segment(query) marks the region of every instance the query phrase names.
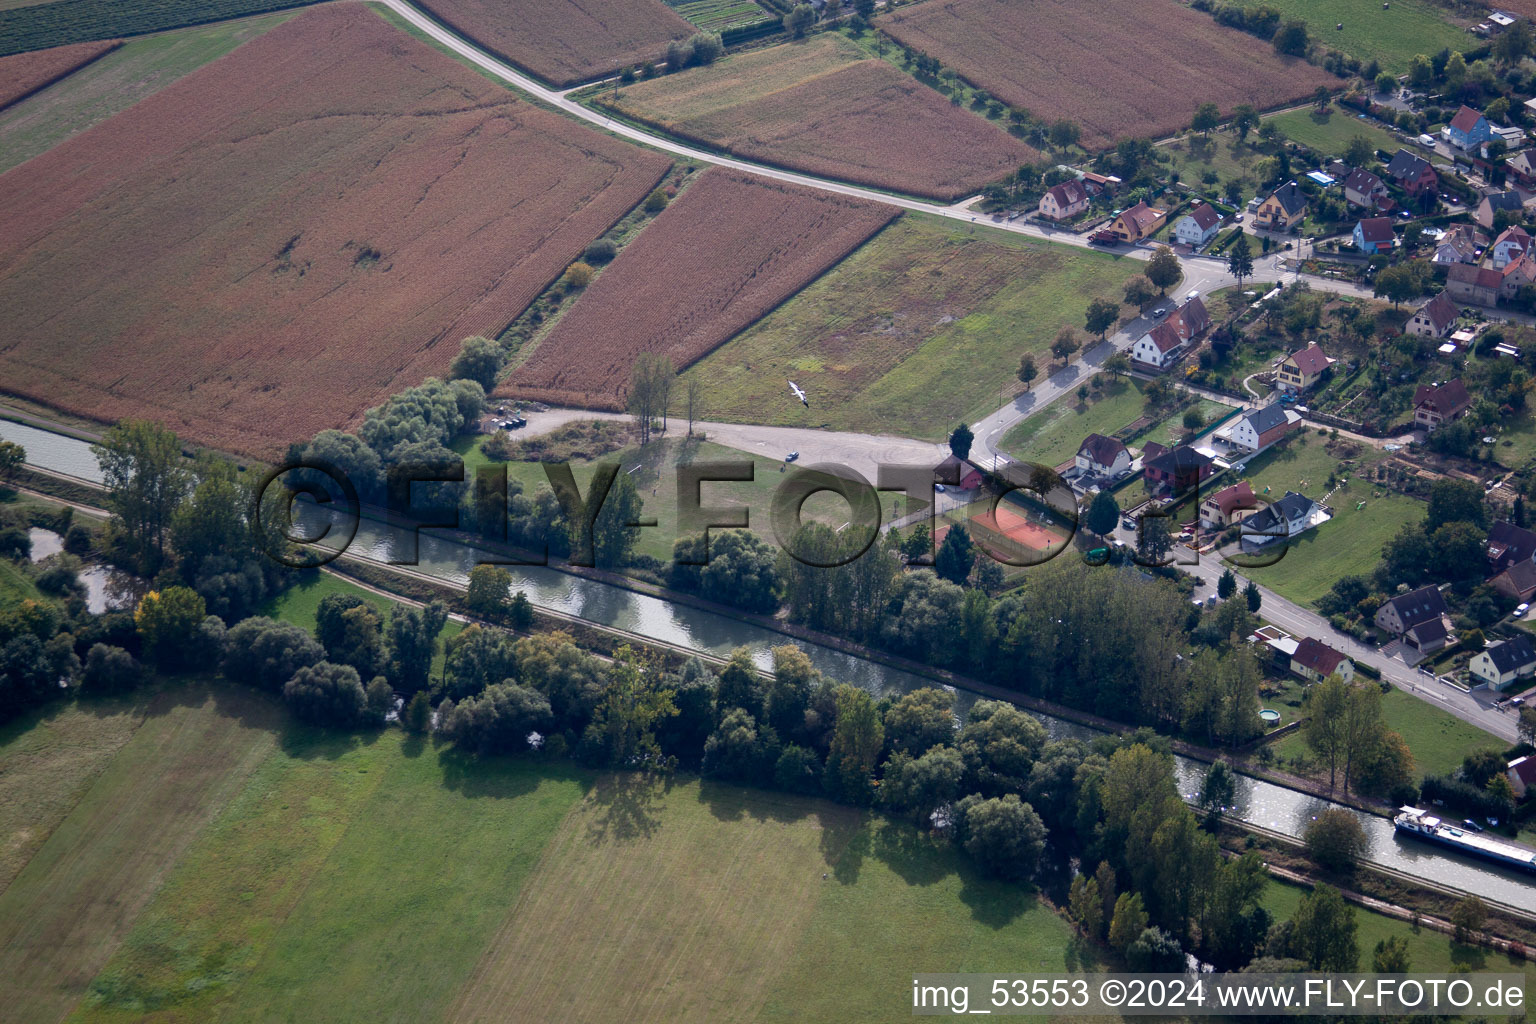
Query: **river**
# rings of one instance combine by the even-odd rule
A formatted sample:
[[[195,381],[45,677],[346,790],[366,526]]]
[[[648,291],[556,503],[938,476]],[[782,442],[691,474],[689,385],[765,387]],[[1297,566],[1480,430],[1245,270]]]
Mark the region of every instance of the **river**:
[[[770,648],[794,641],[826,676],[884,695],[934,684],[930,679],[820,645],[794,640],[776,632],[734,619],[541,567],[506,566],[514,577],[514,588],[525,593],[535,606],[566,613],[596,624],[615,627],[691,650],[722,656],[741,646],[749,649],[759,667],[771,664]],[[1389,820],[1355,811],[1369,841],[1368,861],[1523,908],[1536,910],[1536,879],[1396,835]],[[1263,781],[1238,775],[1236,805],[1229,811],[1241,820],[1298,838],[1310,820],[1333,803]],[[23,444],[30,465],[98,482],[102,477],[86,442],[0,419],[0,438]],[[463,585],[475,561],[475,549],[422,532],[415,570]],[[351,550],[385,562],[407,550],[403,532],[370,520],[362,520]],[[1180,756],[1175,763],[1180,790],[1190,799],[1197,795],[1208,766]],[[1049,716],[1041,716],[1053,736],[1093,736],[1092,730]],[[960,693],[961,710],[976,698],[972,694]]]

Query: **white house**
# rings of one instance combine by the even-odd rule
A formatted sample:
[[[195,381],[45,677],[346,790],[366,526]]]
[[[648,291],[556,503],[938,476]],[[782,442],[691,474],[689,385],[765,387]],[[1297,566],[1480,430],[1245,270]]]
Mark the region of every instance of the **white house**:
[[[1172,323],[1165,321],[1139,339],[1133,345],[1131,354],[1134,361],[1159,370],[1165,369],[1178,359],[1187,346]]]
[[[1245,546],[1256,547],[1296,537],[1328,520],[1330,509],[1296,492],[1288,491],[1282,498],[1244,520],[1242,524],[1242,539]]]
[[[1276,442],[1301,421],[1300,414],[1285,408],[1277,402],[1247,413],[1230,424],[1218,430],[1216,436],[1231,445],[1243,448],[1250,452],[1258,451]]]
[[[1504,230],[1493,243],[1491,249],[1493,268],[1501,270],[1509,264],[1518,260],[1530,251],[1532,238],[1528,233],[1518,226],[1512,225]]]
[[[1199,249],[1209,242],[1219,230],[1221,219],[1220,214],[1209,204],[1201,203],[1195,206],[1175,223],[1173,233],[1175,241]]]
[[[1118,479],[1130,471],[1133,460],[1128,449],[1119,440],[1093,432],[1085,438],[1074,458],[1074,467],[1081,476],[1089,476],[1112,480]]]
[[[1536,648],[1528,634],[1520,633],[1514,637],[1490,645],[1471,659],[1468,666],[1469,673],[1478,679],[1481,684],[1497,688],[1515,680],[1536,673]]]

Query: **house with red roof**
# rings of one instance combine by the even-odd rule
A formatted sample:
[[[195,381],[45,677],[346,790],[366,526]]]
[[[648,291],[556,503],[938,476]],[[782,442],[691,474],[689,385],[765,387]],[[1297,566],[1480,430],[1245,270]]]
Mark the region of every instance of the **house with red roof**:
[[[1209,242],[1218,232],[1222,218],[1213,206],[1200,202],[1174,224],[1173,235],[1175,241],[1199,249]]]
[[[1464,383],[1458,378],[1445,382],[1418,386],[1413,399],[1415,424],[1432,431],[1442,424],[1459,419],[1469,411],[1472,403]]]
[[[1310,682],[1318,682],[1337,674],[1347,683],[1352,682],[1355,670],[1352,660],[1341,652],[1313,638],[1302,638],[1291,658],[1290,669],[1295,675]]]
[[[1447,139],[1453,145],[1464,150],[1472,149],[1492,139],[1492,126],[1487,117],[1480,112],[1464,104],[1460,108],[1449,124],[1446,130]]]
[[[1405,329],[1410,334],[1423,337],[1442,338],[1448,334],[1461,314],[1459,308],[1443,290],[1418,309],[1409,320]]]
[[[1209,477],[1214,470],[1214,459],[1193,447],[1181,445],[1171,450],[1164,449],[1154,456],[1149,456],[1146,449],[1143,453],[1143,475],[1147,490],[1154,495],[1183,493]]]
[[[1536,786],[1536,757],[1527,755],[1518,758],[1508,763],[1506,775],[1517,798],[1523,798],[1531,787]]]
[[[1391,178],[1411,196],[1415,196],[1426,190],[1438,191],[1438,177],[1429,161],[1406,149],[1400,149],[1386,167],[1386,173]]]
[[[1354,229],[1353,236],[1355,247],[1364,255],[1389,254],[1397,244],[1391,219],[1387,217],[1376,217],[1359,220]]]
[[[1495,306],[1505,279],[1499,271],[1472,265],[1457,263],[1448,266],[1445,291],[1456,303],[1486,306]]]
[[[1512,225],[1499,234],[1492,246],[1490,252],[1493,268],[1502,270],[1508,264],[1518,260],[1524,255],[1530,252],[1532,238],[1522,227]]]
[[[1344,179],[1344,194],[1347,202],[1356,206],[1371,210],[1390,207],[1389,191],[1382,179],[1373,173],[1362,168],[1355,168]]]
[[[1536,283],[1536,254],[1527,252],[1506,265],[1501,272],[1500,297],[1505,300],[1512,300],[1518,297],[1522,289]]]
[[[1308,390],[1315,385],[1334,362],[1317,344],[1313,343],[1303,349],[1293,353],[1280,363],[1277,369],[1277,382],[1282,390],[1293,394]]]
[[[1257,499],[1249,482],[1244,480],[1215,492],[1201,503],[1199,516],[1202,524],[1211,528],[1220,528],[1235,524],[1257,511]]]
[[[1047,190],[1040,200],[1038,208],[1040,216],[1057,221],[1071,219],[1087,209],[1090,203],[1090,197],[1084,184],[1075,178],[1060,183]]]
[[[1134,206],[1120,213],[1107,229],[1118,241],[1135,243],[1154,233],[1165,216],[1162,212],[1153,209],[1144,202],[1139,202]]]
[[[1117,439],[1096,433],[1090,433],[1083,441],[1074,458],[1074,466],[1081,476],[1090,476],[1110,480],[1118,479],[1129,472],[1133,461],[1129,451],[1123,443]]]

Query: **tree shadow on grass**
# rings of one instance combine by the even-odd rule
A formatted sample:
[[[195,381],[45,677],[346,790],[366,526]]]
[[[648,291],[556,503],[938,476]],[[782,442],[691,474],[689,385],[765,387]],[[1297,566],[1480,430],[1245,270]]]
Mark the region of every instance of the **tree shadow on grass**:
[[[1482,971],[1487,965],[1487,951],[1478,946],[1457,942],[1453,938],[1450,942],[1450,953],[1451,959],[1456,968],[1471,971]]]
[[[660,828],[660,812],[673,784],[671,776],[659,776],[641,772],[621,772],[606,773],[595,782],[588,796],[599,811],[588,824],[587,838],[590,843],[625,842],[653,837]]]
[[[957,855],[959,873],[962,883],[960,898],[970,909],[974,920],[993,929],[1000,929],[1013,923],[1036,905],[1037,890],[1027,883],[1006,881],[988,876],[968,858]]]
[[[586,785],[591,778],[577,766],[563,761],[545,760],[525,755],[482,756],[466,752],[451,744],[435,745],[444,788],[469,798],[512,799],[531,793],[544,781],[574,780]]]
[[[873,855],[910,885],[930,886],[953,874],[955,869],[955,857],[953,848],[947,841],[921,831],[907,823],[884,819],[873,827]]]

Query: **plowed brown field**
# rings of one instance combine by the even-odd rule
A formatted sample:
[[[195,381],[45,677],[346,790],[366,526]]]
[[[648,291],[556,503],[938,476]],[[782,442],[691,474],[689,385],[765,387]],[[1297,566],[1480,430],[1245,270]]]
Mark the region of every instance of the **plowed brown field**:
[[[1215,102],[1224,113],[1245,102],[1264,109],[1312,94],[1319,85],[1340,86],[1340,79],[1299,59],[1277,57],[1269,43],[1218,24],[1208,15],[1167,0],[1109,0],[1088,6],[1073,0],[931,0],[881,18],[878,26],[909,48],[926,53],[1001,100],[1050,121],[1067,118],[1081,125],[1084,145],[1098,148],[1124,137],[1161,137],[1187,127],[1200,103]]]
[[[426,0],[421,4],[440,21],[498,55],[556,85],[563,86],[598,78],[645,61],[661,59],[669,40],[686,38],[698,30],[659,0]]]
[[[735,55],[717,64],[624,87],[616,100],[605,93],[600,102],[675,135],[715,146],[737,155],[789,169],[947,201],[972,193],[1041,154],[981,117],[957,106],[883,60],[866,59],[852,43],[830,33],[808,40]]]
[[[149,416],[198,441],[261,456],[328,427],[344,427],[394,391],[446,370],[465,335],[498,333],[592,240],[643,198],[670,166],[669,161],[531,106],[427,45],[394,30],[359,4],[307,12],[0,178],[0,389],[102,421]]]
[[[705,355],[811,282],[897,215],[896,208],[803,189],[722,169],[711,169],[695,182],[602,273],[499,391],[516,396],[596,408],[622,408],[635,358],[646,350],[668,355],[679,370]]]
[[[75,71],[121,45],[120,41],[97,41],[58,47],[0,58],[0,110]]]

